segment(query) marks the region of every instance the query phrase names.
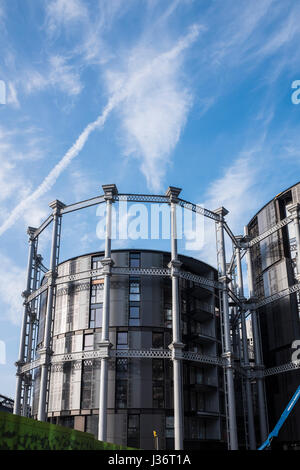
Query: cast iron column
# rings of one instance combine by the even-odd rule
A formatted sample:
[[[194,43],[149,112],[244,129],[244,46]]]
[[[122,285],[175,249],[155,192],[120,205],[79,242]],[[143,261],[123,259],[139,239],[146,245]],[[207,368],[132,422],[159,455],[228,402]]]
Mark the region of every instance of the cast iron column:
[[[220,216],[220,220],[216,224],[217,243],[219,278],[222,284],[222,296],[223,310],[221,314],[223,318],[224,346],[223,356],[226,360],[225,372],[226,376],[227,384],[228,408],[229,446],[229,450],[237,450],[238,446],[235,399],[234,381],[233,358],[230,330],[229,303],[228,298],[227,278],[226,273],[226,260],[224,234],[224,216],[229,212],[223,207],[213,211]]]
[[[111,259],[111,236],[112,214],[112,204],[114,199],[114,195],[118,192],[116,187],[113,183],[109,185],[103,185],[104,197],[106,201],[106,227],[105,250],[104,259],[101,260],[103,268],[104,281],[103,304],[102,330],[101,341],[98,345],[99,349],[102,350],[100,380],[99,403],[98,439],[102,441],[107,441],[107,403],[108,381],[108,361],[110,353],[111,344],[109,340],[109,328],[110,306],[110,285],[111,269],[113,262]]]
[[[253,300],[252,307],[250,303],[251,316],[252,322],[253,338],[255,362],[256,377],[258,400],[261,443],[265,441],[268,435],[268,428],[266,407],[265,398],[265,388],[263,370],[264,372],[264,367],[262,358],[260,330],[255,306],[255,298],[252,266],[250,246],[248,247],[246,255],[248,278],[248,282],[249,298]],[[245,226],[245,235],[248,236],[248,228]]]
[[[41,361],[41,373],[39,397],[38,416],[38,420],[42,421],[46,421],[47,417],[46,406],[47,389],[48,373],[51,353],[50,349],[51,339],[52,317],[55,285],[55,280],[57,272],[59,241],[60,226],[61,210],[66,206],[61,202],[56,200],[49,204],[53,211],[53,218],[52,237],[51,248],[50,269],[47,274],[48,280],[48,288],[44,335],[43,348],[39,350],[39,353]]]
[[[249,442],[250,450],[256,450],[256,443],[255,430],[253,408],[253,402],[251,384],[250,367],[247,336],[247,332],[245,314],[245,310],[241,308],[241,324],[242,334],[243,356],[244,367],[246,370],[247,375],[246,380],[246,398],[247,406],[248,426]],[[238,295],[241,302],[245,301],[244,295],[243,280],[242,268],[241,263],[241,259],[240,246],[236,246],[236,251],[237,280],[238,290]],[[242,236],[236,238],[238,243],[242,240]]]
[[[174,404],[174,430],[175,450],[183,450],[184,429],[183,414],[182,369],[182,350],[184,346],[181,340],[181,335],[180,331],[181,327],[180,316],[179,285],[179,275],[181,263],[178,259],[177,248],[177,238],[176,215],[177,202],[181,189],[173,187],[169,187],[166,193],[170,200],[171,222],[171,260],[170,264],[172,285],[172,344],[168,347],[172,350],[173,370]]]
[[[27,232],[29,236],[29,248],[27,270],[27,278],[26,289],[23,295],[25,297],[24,308],[21,331],[20,340],[18,361],[16,362],[17,370],[16,391],[15,395],[14,408],[14,414],[21,414],[21,402],[22,382],[23,378],[22,377],[21,368],[24,363],[25,345],[26,331],[29,313],[29,305],[26,301],[26,297],[30,294],[31,288],[32,271],[33,271],[35,244],[34,233],[36,229],[29,226]]]

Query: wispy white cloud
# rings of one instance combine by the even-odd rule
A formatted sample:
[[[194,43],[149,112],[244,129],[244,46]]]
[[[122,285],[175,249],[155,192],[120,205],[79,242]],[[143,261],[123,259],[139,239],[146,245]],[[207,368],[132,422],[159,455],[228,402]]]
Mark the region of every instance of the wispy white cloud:
[[[261,205],[263,198],[263,191],[258,184],[258,176],[262,170],[259,160],[260,155],[262,151],[262,147],[258,145],[252,148],[242,151],[228,168],[224,168],[223,174],[211,182],[204,196],[204,201],[203,206],[211,210],[215,210],[222,206],[226,208],[230,213],[225,217],[231,229],[235,235],[239,235],[243,234],[243,229],[250,217],[257,209]],[[196,256],[215,267],[217,262],[216,253],[216,246],[215,223],[209,219],[205,219],[204,243],[200,246],[198,252],[192,252],[192,256]],[[230,260],[232,245],[230,240],[226,238],[226,246],[228,261]],[[252,165],[255,159],[257,165]]]
[[[86,6],[83,1],[79,0],[53,0],[47,2],[46,11],[46,21],[48,33],[52,35],[61,29],[62,27],[75,25],[81,22],[86,20],[88,17],[88,11]]]
[[[12,82],[8,82],[7,98],[6,103],[9,105],[11,105],[16,108],[20,108],[20,102],[19,104],[18,94],[15,86]]]
[[[1,299],[5,307],[5,318],[17,326],[20,322],[22,317],[23,304],[23,300],[21,296],[22,290],[24,292],[26,275],[25,270],[20,267],[8,256],[0,252],[0,293]]]
[[[69,165],[73,159],[77,156],[84,146],[90,135],[94,130],[103,126],[108,116],[122,101],[130,99],[137,93],[139,84],[142,84],[144,79],[148,80],[150,75],[159,67],[163,67],[165,63],[171,63],[194,41],[198,34],[198,27],[194,26],[187,35],[179,40],[170,50],[155,57],[133,73],[128,77],[121,77],[121,80],[114,81],[114,88],[111,92],[111,96],[101,115],[94,121],[87,125],[75,142],[42,182],[35,191],[25,198],[11,211],[10,215],[3,223],[0,227],[0,235],[2,234],[17,221],[29,205],[36,201],[50,189],[51,189],[60,175]],[[153,172],[154,164],[150,162],[149,155],[144,161],[143,172],[147,168]],[[154,160],[157,164],[157,155],[154,155]],[[178,135],[174,135],[177,140]]]
[[[47,70],[44,73],[38,70],[32,69],[25,70],[23,74],[22,80],[18,82],[19,86],[23,87],[25,92],[29,94],[50,88],[58,90],[70,96],[74,96],[80,94],[83,88],[80,77],[80,74],[77,68],[73,65],[67,62],[67,58],[61,55],[53,55],[49,57]]]
[[[22,163],[29,165],[34,161],[41,158],[44,153],[44,140],[37,129],[29,127],[21,127],[16,126],[13,130],[8,130],[5,126],[0,126],[0,196],[1,220],[5,220],[9,216],[10,212],[9,206],[13,202],[16,204],[32,190],[31,184],[28,178],[28,173],[22,171]],[[45,216],[45,210],[37,203],[33,209],[34,221],[30,223],[40,223],[41,219]],[[23,211],[22,218],[27,222],[29,222],[26,211]]]
[[[108,71],[106,75],[110,92],[114,93],[116,89],[126,87],[128,91],[125,98],[118,105],[118,115],[122,124],[124,151],[125,155],[132,155],[140,161],[140,169],[145,177],[149,188],[156,191],[161,188],[167,166],[170,162],[170,156],[178,141],[185,124],[189,110],[192,104],[192,95],[185,85],[182,75],[182,66],[184,59],[184,51],[189,48],[199,35],[200,27],[195,25],[187,35],[180,40],[176,46],[166,53],[159,54],[148,46],[142,45],[134,48],[125,64],[121,70]]]

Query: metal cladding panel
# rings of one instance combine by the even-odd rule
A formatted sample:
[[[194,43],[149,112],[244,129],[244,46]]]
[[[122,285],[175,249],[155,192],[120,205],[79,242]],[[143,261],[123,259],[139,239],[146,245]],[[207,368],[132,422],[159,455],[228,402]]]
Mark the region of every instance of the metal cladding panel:
[[[141,267],[143,268],[162,267],[162,254],[160,253],[146,252],[141,252]]]
[[[111,258],[113,261],[115,266],[124,267],[128,267],[129,256],[129,252],[127,251],[123,251],[125,252],[112,252],[111,254]]]
[[[135,331],[130,331],[129,334],[129,340],[130,348],[133,349],[145,349],[143,345],[143,343],[142,339],[147,332]]]
[[[161,288],[162,281],[161,279],[145,277],[141,279],[141,289],[142,293],[141,298],[141,326],[147,326],[160,327],[164,326],[162,323],[162,286]]]
[[[127,413],[113,414],[108,413],[107,418],[107,441],[117,444],[127,446]]]
[[[141,361],[138,359],[130,359],[129,371],[130,373],[130,379],[128,384],[129,388],[128,393],[128,408],[138,409],[143,407],[143,400],[144,386],[142,381],[141,368]]]
[[[141,381],[143,385],[143,387],[141,399],[141,407],[144,408],[149,408],[151,409],[153,405],[152,394],[152,361],[150,361],[146,359],[141,359],[140,364],[141,362]]]

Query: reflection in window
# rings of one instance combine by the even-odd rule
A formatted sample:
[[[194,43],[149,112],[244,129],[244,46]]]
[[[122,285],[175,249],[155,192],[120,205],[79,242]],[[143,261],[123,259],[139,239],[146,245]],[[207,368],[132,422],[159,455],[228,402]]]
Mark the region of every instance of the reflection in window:
[[[117,349],[128,349],[128,332],[118,332],[117,335]]]
[[[130,277],[129,282],[129,300],[132,301],[140,301],[140,279],[135,277]]]
[[[174,438],[174,416],[166,416],[165,429],[166,433],[165,431],[166,438]]]
[[[165,305],[164,310],[164,319],[165,327],[168,328],[172,328],[172,309],[171,305]]]
[[[92,269],[100,269],[102,268],[102,264],[101,261],[103,258],[103,256],[95,256],[93,257],[92,258]]]
[[[140,267],[140,253],[135,252],[131,252],[129,256],[129,267]]]
[[[140,324],[140,307],[138,302],[131,302],[129,306],[129,326],[139,326]]]

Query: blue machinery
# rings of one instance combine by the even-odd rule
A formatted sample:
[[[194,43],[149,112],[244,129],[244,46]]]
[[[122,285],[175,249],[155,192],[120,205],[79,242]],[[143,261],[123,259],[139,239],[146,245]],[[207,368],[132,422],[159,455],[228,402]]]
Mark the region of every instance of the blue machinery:
[[[258,450],[263,450],[271,445],[271,443],[274,437],[277,437],[280,430],[283,425],[294,407],[296,404],[300,396],[300,386],[299,386],[296,391],[292,398],[288,404],[274,428],[269,435],[266,441],[260,446]]]

